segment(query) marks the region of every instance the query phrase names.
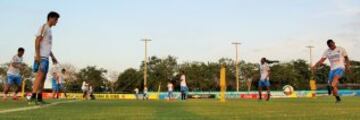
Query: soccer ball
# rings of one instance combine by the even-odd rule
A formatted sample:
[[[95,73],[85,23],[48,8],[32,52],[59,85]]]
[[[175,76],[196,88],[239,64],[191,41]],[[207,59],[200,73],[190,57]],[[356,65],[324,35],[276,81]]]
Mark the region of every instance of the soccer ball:
[[[283,88],[283,91],[286,96],[288,96],[292,94],[293,94],[294,90],[294,88],[293,87],[289,85],[285,85]]]
[[[29,100],[27,101],[31,100],[31,95],[26,95],[26,100]]]

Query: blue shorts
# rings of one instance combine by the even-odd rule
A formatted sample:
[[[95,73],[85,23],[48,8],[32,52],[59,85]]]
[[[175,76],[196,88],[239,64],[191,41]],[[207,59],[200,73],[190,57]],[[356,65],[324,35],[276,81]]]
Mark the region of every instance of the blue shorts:
[[[188,91],[188,87],[184,86],[181,86],[180,90],[181,89],[180,91],[186,93]]]
[[[49,65],[49,60],[46,58],[42,58],[40,61],[40,63],[35,61],[34,62],[33,68],[33,72],[39,72],[39,68],[40,70],[40,71],[46,74],[48,73]]]
[[[339,76],[340,78],[343,77],[344,73],[344,68],[336,68],[338,69],[331,70],[329,73],[328,84],[331,84],[335,76]]]
[[[22,82],[21,76],[15,75],[8,75],[7,78],[7,84],[10,85],[17,84],[15,85],[21,86]]]
[[[57,84],[56,80],[54,79],[52,79],[52,90],[56,92],[60,91],[60,84]]]
[[[258,85],[258,87],[269,87],[270,85],[270,84],[269,80],[259,80]]]

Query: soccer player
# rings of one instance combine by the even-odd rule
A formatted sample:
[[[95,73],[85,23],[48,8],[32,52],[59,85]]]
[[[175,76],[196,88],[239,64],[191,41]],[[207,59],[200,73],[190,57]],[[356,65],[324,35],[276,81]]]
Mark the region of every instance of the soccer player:
[[[33,71],[37,73],[33,86],[32,95],[30,101],[31,104],[36,104],[41,103],[39,104],[44,104],[42,97],[42,91],[44,87],[45,80],[48,72],[49,66],[49,57],[53,58],[52,59],[53,64],[57,64],[57,59],[56,59],[54,54],[52,51],[52,47],[53,39],[52,35],[51,28],[56,25],[60,16],[58,13],[54,12],[49,12],[47,18],[47,22],[43,25],[40,27],[39,31],[36,36],[35,45],[35,59],[33,67]],[[37,101],[36,99],[35,101],[36,97],[37,95]]]
[[[145,86],[143,92],[143,100],[148,100],[148,90],[147,86]]]
[[[188,86],[187,88],[186,80],[185,71],[181,71],[180,82],[180,86],[181,96],[181,100],[186,100],[187,96],[186,93],[187,95]]]
[[[57,72],[53,72],[52,77],[52,95],[53,99],[58,99],[59,97],[59,92],[60,88],[58,87],[60,87],[59,80],[59,76]]]
[[[336,46],[334,41],[330,39],[328,40],[327,41],[327,45],[329,49],[328,49],[324,52],[322,58],[311,68],[315,69],[320,65],[327,59],[329,59],[330,65],[331,70],[330,70],[328,79],[328,83],[330,90],[335,98],[336,98],[336,103],[339,103],[341,100],[340,96],[338,94],[338,88],[337,86],[341,77],[343,77],[344,73],[345,70],[349,70],[350,66],[350,61],[348,57],[347,53],[345,49],[339,46]]]
[[[65,79],[66,69],[62,69],[61,72],[61,74],[59,74],[59,90],[60,94],[62,91],[65,97],[66,98],[67,98],[66,89],[66,84],[65,86],[66,82]]]
[[[269,64],[279,62],[277,61],[273,61],[267,60],[267,59],[263,57],[260,62],[261,62],[260,67],[260,79],[258,83],[258,88],[259,100],[262,100],[262,88],[265,87],[266,87],[267,92],[267,96],[266,101],[269,101],[270,99],[271,94],[270,93],[270,83],[269,79],[270,73],[270,69]]]
[[[136,101],[137,100],[139,99],[139,89],[137,88],[134,89]]]
[[[171,81],[169,81],[167,86],[168,88],[168,100],[172,100],[173,94],[173,83],[172,85]]]
[[[83,81],[81,89],[82,89],[83,93],[83,99],[88,99],[88,95],[89,85],[85,82],[87,81]]]
[[[22,47],[18,48],[17,54],[14,56],[13,57],[10,63],[9,68],[7,72],[7,83],[5,85],[4,91],[4,95],[3,100],[6,101],[7,99],[7,95],[12,85],[16,85],[17,87],[17,88],[14,94],[13,99],[14,100],[18,100],[17,93],[21,91],[22,80],[21,77],[20,73],[20,69],[24,68],[25,64],[23,64],[23,56],[25,51],[24,48],[20,48]]]

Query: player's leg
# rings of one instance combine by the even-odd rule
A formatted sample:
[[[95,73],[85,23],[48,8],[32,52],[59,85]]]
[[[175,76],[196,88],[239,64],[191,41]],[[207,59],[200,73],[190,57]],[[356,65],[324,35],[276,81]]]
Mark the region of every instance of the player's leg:
[[[268,79],[265,84],[266,84],[265,87],[266,85],[267,93],[267,99],[265,100],[269,101],[271,95],[270,92],[270,83]]]
[[[61,90],[63,93],[65,98],[67,98],[67,93],[66,95],[67,90],[65,84],[61,84],[60,88],[61,86]]]
[[[44,102],[43,101],[43,97],[42,92],[44,88],[46,78],[47,72],[48,74],[49,64],[49,60],[47,59],[42,59],[40,65],[41,66],[40,69],[41,67],[40,71],[42,71],[43,75],[41,80],[40,82],[40,86],[38,94],[38,101],[42,103],[46,103]]]
[[[7,99],[7,95],[8,93],[10,88],[10,84],[8,83],[4,85],[4,92],[2,93],[4,93],[3,97],[3,101],[6,101]]]
[[[333,90],[333,89],[332,85],[331,85],[334,78],[335,74],[334,70],[331,70],[329,73],[328,78],[328,79],[327,83],[328,81],[327,85],[328,95],[331,95]]]
[[[60,89],[60,84],[57,84],[57,89],[56,98],[59,99]]]
[[[332,86],[332,92],[336,99],[336,102],[340,102],[341,100],[339,95],[338,94],[338,85],[337,87],[340,78],[342,77],[338,76],[335,76],[333,79],[331,86]]]
[[[267,96],[266,100],[269,101],[270,99],[270,95],[271,97],[270,92],[270,86],[268,86],[266,87],[267,91]]]
[[[18,96],[17,95],[20,91],[21,93],[22,87],[22,81],[20,76],[18,76],[15,78],[15,82],[17,83],[15,83],[17,87],[15,93],[14,91],[13,100],[18,100]]]
[[[10,89],[10,86],[14,84],[15,82],[15,77],[11,75],[8,75],[7,78],[7,82],[4,87],[4,92],[3,101],[6,101],[7,99],[7,95]]]
[[[262,100],[262,89],[263,85],[261,79],[258,83],[258,97],[259,95],[258,99],[261,100]]]

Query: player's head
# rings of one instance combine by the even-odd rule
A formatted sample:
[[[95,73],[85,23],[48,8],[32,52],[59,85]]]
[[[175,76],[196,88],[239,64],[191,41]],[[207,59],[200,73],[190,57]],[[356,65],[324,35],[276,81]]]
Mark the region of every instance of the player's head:
[[[262,63],[260,64],[263,64],[267,62],[267,59],[264,57],[262,57],[260,62]]]
[[[335,43],[332,39],[328,39],[330,40],[327,40],[327,46],[332,50],[334,50],[336,47]]]
[[[21,47],[19,48],[18,49],[17,54],[20,58],[21,57],[24,55],[25,49]]]
[[[55,72],[53,72],[52,75],[55,76],[58,74]]]
[[[62,69],[61,71],[64,75],[66,73],[66,69]]]
[[[185,74],[185,71],[183,70],[182,69],[180,73],[182,74]]]
[[[49,13],[48,12],[47,20],[50,25],[51,26],[55,26],[57,24],[58,20],[59,17],[60,19],[60,15],[56,12],[52,11]]]

